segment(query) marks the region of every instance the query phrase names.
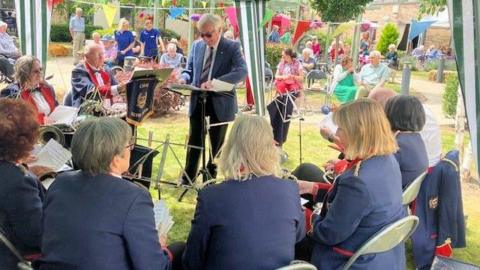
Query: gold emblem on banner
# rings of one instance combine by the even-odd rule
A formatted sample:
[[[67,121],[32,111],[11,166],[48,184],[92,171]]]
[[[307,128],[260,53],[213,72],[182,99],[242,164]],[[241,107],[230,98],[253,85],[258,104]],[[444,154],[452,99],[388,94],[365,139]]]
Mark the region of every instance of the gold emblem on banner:
[[[145,91],[144,93],[140,93],[137,97],[137,102],[136,106],[141,109],[145,107],[147,99],[147,94]]]
[[[430,199],[429,202],[429,208],[432,209],[436,209],[438,206],[438,197],[434,197]]]

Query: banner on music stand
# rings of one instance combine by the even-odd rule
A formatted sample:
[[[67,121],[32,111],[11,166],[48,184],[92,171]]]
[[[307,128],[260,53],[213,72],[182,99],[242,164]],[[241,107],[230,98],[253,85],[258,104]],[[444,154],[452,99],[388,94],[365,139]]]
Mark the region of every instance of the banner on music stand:
[[[127,84],[127,116],[126,121],[131,124],[137,126],[141,124],[145,120],[153,114],[154,91],[157,84],[157,79],[154,77],[150,77],[148,78],[139,78],[133,80]]]

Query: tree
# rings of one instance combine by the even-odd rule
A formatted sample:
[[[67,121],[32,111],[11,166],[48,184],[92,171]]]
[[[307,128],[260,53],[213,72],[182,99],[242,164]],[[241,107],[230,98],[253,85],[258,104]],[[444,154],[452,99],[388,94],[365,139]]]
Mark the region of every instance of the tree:
[[[445,7],[447,4],[447,0],[420,0],[420,14],[427,14],[432,15],[436,14],[441,11],[443,11]]]
[[[367,4],[374,0],[334,0],[336,1],[328,0],[310,0],[310,4],[313,9],[316,10],[321,17],[323,21],[334,22],[346,22],[353,19],[357,16],[363,13]]]
[[[389,23],[385,25],[383,30],[382,31],[381,36],[377,45],[376,49],[382,53],[383,54],[385,54],[388,50],[388,46],[391,44],[397,44],[399,36],[399,33],[394,23]]]

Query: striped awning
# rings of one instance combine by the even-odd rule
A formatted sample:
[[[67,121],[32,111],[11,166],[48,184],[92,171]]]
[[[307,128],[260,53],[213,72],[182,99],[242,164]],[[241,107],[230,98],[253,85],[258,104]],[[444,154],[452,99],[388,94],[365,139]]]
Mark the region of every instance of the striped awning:
[[[46,66],[47,58],[47,54],[50,32],[51,14],[52,10],[48,0],[15,0],[18,33],[19,33],[20,44],[21,50],[23,55],[33,55],[40,59],[44,67]]]
[[[264,91],[265,87],[264,76],[265,57],[264,48],[264,37],[265,31],[264,27],[259,27],[265,12],[265,5],[266,1],[262,0],[255,1],[253,0],[235,0],[235,6],[237,9],[237,16],[239,24],[241,40],[246,61],[249,76],[255,101],[256,113],[262,116],[265,114],[265,108]]]
[[[449,0],[448,5],[450,14],[451,26],[452,31],[457,63],[458,76],[463,95],[470,134],[474,157],[477,163],[477,169],[480,169],[480,164],[478,158],[479,149],[478,134],[480,123],[479,124],[480,108],[480,20],[480,4],[478,0]]]

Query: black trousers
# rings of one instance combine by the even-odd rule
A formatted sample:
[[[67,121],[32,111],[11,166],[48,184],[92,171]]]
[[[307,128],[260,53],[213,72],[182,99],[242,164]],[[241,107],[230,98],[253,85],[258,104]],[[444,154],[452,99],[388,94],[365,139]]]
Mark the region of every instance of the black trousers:
[[[286,142],[290,124],[290,120],[293,110],[293,103],[298,95],[295,93],[291,93],[292,99],[288,98],[286,94],[278,96],[270,103],[267,107],[270,117],[270,122],[273,130],[275,142],[276,141],[280,147]]]
[[[194,146],[201,147],[202,143],[202,135],[204,120],[201,113],[202,107],[200,98],[198,98],[195,109],[190,118],[189,137],[188,144]],[[208,130],[210,140],[211,152],[214,159],[223,145],[228,125],[213,126]],[[201,151],[200,149],[192,148],[188,148],[187,152],[185,169],[185,173],[193,182],[197,174],[200,159]],[[207,99],[205,109],[205,115],[210,117],[210,124],[220,123],[215,112],[211,96],[207,96]],[[208,151],[206,154],[208,159],[207,170],[212,178],[215,179],[217,173],[216,166]],[[189,184],[184,174],[183,179],[183,184]],[[206,140],[207,136],[205,136]]]

